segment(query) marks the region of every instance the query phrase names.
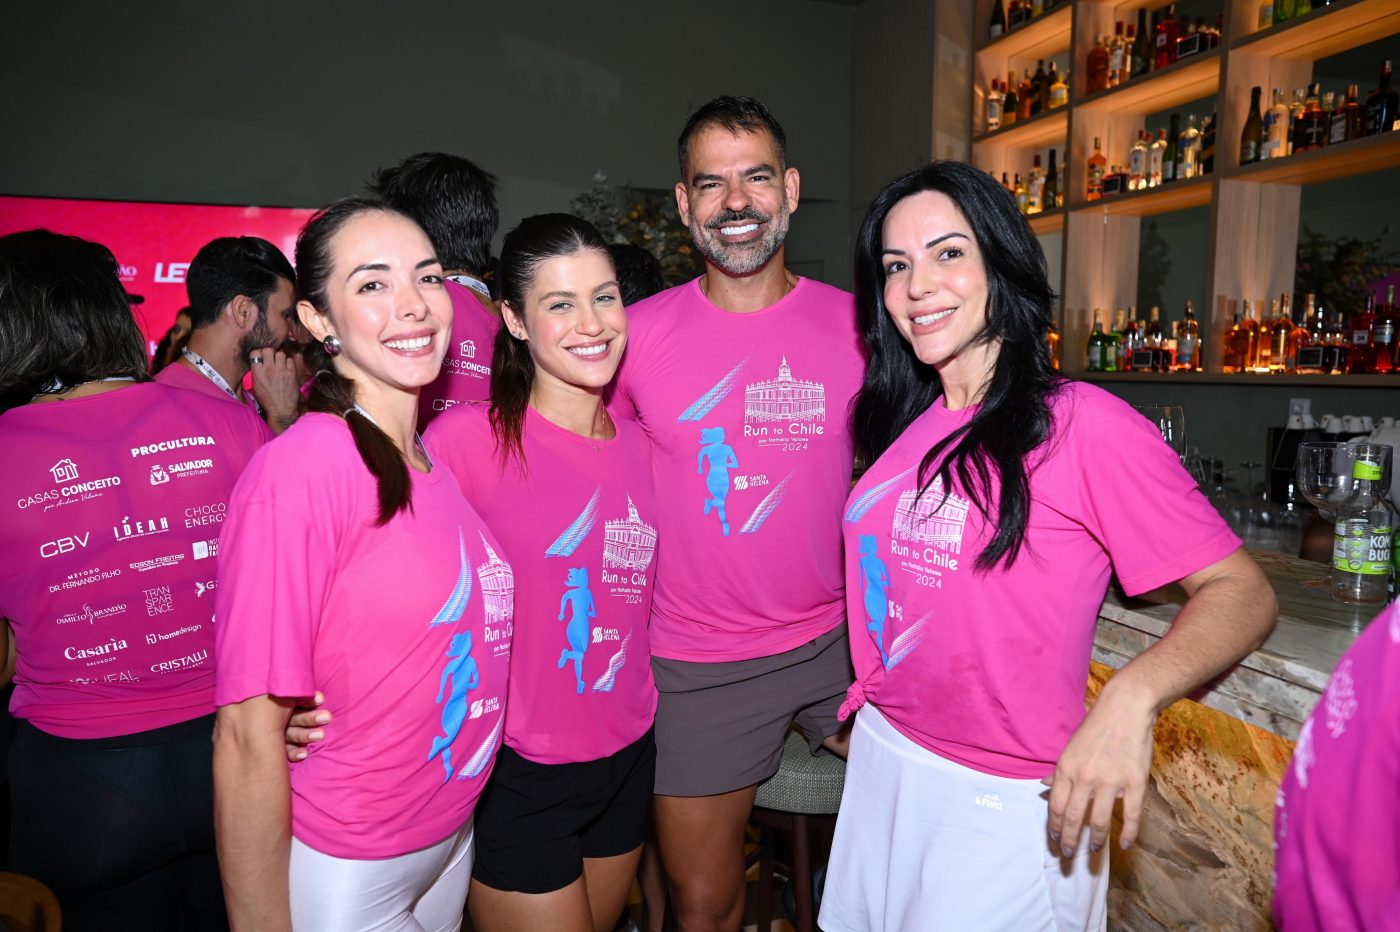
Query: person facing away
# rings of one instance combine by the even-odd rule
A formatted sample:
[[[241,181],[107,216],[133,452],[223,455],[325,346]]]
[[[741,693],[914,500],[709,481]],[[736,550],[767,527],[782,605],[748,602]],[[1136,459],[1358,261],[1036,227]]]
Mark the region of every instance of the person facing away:
[[[300,398],[294,361],[278,348],[288,336],[294,311],[296,275],[286,257],[271,243],[255,236],[217,238],[204,245],[192,260],[186,278],[192,332],[178,359],[160,371],[156,381],[251,406],[262,415],[275,434],[283,432],[293,421]],[[245,392],[243,381],[252,372],[252,393]]]
[[[0,442],[7,454],[0,487],[0,642],[13,648],[15,733],[8,757],[12,809],[8,868],[39,879],[57,895],[67,930],[218,928],[226,927],[215,851],[209,745],[213,724],[215,590],[222,524],[233,485],[254,453],[272,434],[252,410],[150,381],[145,350],[110,252],[98,244],[41,230],[0,236]]]
[[[192,330],[192,324],[188,307],[184,307],[177,312],[174,322],[156,346],[151,362],[151,374],[155,375],[180,357]]]
[[[368,187],[377,196],[416,221],[428,235],[444,268],[446,288],[454,307],[452,331],[440,374],[422,393],[419,408],[419,430],[424,430],[432,418],[451,406],[489,398],[493,345],[501,320],[486,280],[490,265],[490,245],[500,222],[495,177],[465,158],[441,152],[421,152],[375,174]]]
[[[658,498],[658,532],[666,542],[652,609],[653,669],[658,687],[656,809],[658,837],[681,929],[737,929],[743,905],[743,833],[757,784],[777,771],[786,732],[795,719],[814,749],[838,733],[837,710],[852,677],[847,650],[839,517],[854,462],[846,410],[859,385],[862,359],[850,294],[791,273],[784,267],[784,241],[799,200],[800,174],[788,164],[784,130],[762,102],[750,97],[717,97],[686,120],[676,145],[681,178],[675,189],[677,207],[705,261],[704,275],[645,300],[630,309],[630,345],[613,394],[620,415],[635,417],[651,439]]]

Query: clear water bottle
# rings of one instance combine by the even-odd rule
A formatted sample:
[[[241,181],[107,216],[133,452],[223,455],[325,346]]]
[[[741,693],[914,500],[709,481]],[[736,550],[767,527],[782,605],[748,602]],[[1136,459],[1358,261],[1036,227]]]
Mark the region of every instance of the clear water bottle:
[[[1355,445],[1351,493],[1337,506],[1332,575],[1332,595],[1336,600],[1358,604],[1383,604],[1388,600],[1392,569],[1392,536],[1394,532],[1392,512],[1386,496],[1385,480],[1391,451],[1387,445],[1362,443]]]

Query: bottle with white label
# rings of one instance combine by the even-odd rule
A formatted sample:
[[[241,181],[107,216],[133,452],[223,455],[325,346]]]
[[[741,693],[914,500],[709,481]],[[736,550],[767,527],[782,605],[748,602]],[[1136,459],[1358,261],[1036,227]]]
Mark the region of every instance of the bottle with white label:
[[[1382,444],[1360,443],[1355,445],[1351,493],[1337,508],[1331,584],[1333,599],[1356,604],[1382,604],[1387,601],[1391,577],[1394,524],[1391,508],[1385,496],[1384,473],[1391,455],[1391,447]]]

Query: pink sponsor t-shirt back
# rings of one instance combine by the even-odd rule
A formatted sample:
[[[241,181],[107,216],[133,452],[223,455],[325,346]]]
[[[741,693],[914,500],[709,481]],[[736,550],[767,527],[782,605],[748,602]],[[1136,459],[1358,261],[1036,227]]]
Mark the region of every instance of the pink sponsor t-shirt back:
[[[154,729],[212,713],[216,569],[220,534],[234,483],[255,452],[272,434],[250,410],[153,383],[142,383],[83,398],[17,407],[0,416],[0,447],[7,457],[0,483],[0,615],[10,620],[18,654],[11,712],[54,736],[100,739]]]
[[[177,358],[155,375],[155,381],[168,386],[196,392],[216,400],[243,405],[256,412],[256,404],[250,391],[245,391],[245,400],[241,401],[222,389],[206,376]],[[245,376],[245,382],[249,381]]]
[[[1282,931],[1321,930],[1328,932],[1377,932],[1400,929],[1400,605],[1392,605],[1378,616],[1341,659],[1315,709],[1304,724],[1280,792],[1274,823],[1276,850],[1274,917]]]
[[[489,400],[491,369],[495,337],[500,325],[500,317],[488,304],[489,300],[468,287],[450,279],[445,281],[445,287],[453,303],[453,321],[446,354],[440,375],[421,392],[419,403],[419,429],[423,430],[438,414],[457,404]]]
[[[844,513],[850,641],[857,679],[842,715],[871,700],[901,733],[928,750],[970,768],[1009,778],[1032,779],[1049,775],[1068,738],[1084,717],[1084,697],[1097,614],[1113,572],[1130,596],[1172,582],[1228,556],[1241,544],[1210,505],[1155,428],[1123,401],[1091,385],[1069,381],[1052,400],[1052,437],[1030,457],[1031,510],[1023,551],[1012,566],[976,573],[973,563],[995,533],[961,488],[945,488],[940,481],[920,496],[917,467],[929,448],[974,417],[975,408],[948,411],[941,397],[873,464],[853,490]]]
[[[665,569],[657,576],[652,621],[652,650],[657,656],[688,661],[719,662],[775,655],[794,648],[838,626],[845,613],[839,512],[850,485],[853,456],[847,409],[862,379],[863,367],[851,294],[802,277],[790,294],[756,313],[729,313],[712,304],[695,281],[672,288],[629,308],[629,346],[618,376],[615,398],[619,411],[637,419],[652,441],[660,531],[666,542]]]
[[[305,761],[291,765],[292,827],[295,837],[319,851],[338,857],[365,859],[394,857],[433,844],[455,831],[469,818],[493,764],[503,728],[513,609],[513,575],[496,542],[440,463],[427,475],[411,470],[412,507],[377,527],[377,489],[343,421],[325,414],[306,414],[255,457],[235,490],[225,528],[218,605],[216,704],[223,706],[260,695],[307,697],[319,690],[336,716],[323,741],[312,746]]]
[[[516,618],[505,742],[524,757],[545,764],[575,763],[607,757],[640,738],[652,724],[657,700],[650,664],[648,621],[658,557],[655,500],[647,439],[635,423],[617,420],[617,435],[609,441],[589,440],[555,425],[532,409],[527,411],[522,437],[527,470],[514,457],[503,468],[484,404],[461,405],[434,421],[427,441],[432,452],[457,478],[466,497],[496,533],[516,573]]]

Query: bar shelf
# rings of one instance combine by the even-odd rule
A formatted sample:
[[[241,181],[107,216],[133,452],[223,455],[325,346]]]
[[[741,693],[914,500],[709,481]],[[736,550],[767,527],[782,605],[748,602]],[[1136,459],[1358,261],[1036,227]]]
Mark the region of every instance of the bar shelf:
[[[1210,204],[1212,198],[1213,176],[1207,175],[1192,179],[1164,184],[1150,189],[1129,192],[1092,201],[1086,201],[1070,204],[1070,210],[1077,214],[1092,214],[1100,212],[1105,215],[1141,217]]]
[[[1067,49],[1070,43],[1073,4],[1067,0],[1059,7],[1026,24],[989,41],[977,49],[977,53],[992,52],[1010,58],[1048,58]]]
[[[1215,94],[1219,89],[1221,50],[1216,48],[1130,80],[1125,84],[1086,96],[1075,103],[1075,107],[1083,111],[1097,111],[1107,113],[1142,113],[1159,111]]]
[[[1231,45],[1231,54],[1315,61],[1368,43],[1400,31],[1400,4],[1392,0],[1340,0],[1328,6],[1316,8],[1309,13],[1245,36]]]
[[[1400,130],[1326,146],[1292,155],[1230,168],[1223,174],[1226,179],[1262,183],[1285,184],[1315,183],[1400,166]]]
[[[994,144],[1016,148],[1039,148],[1054,143],[1062,143],[1066,138],[1068,126],[1068,107],[1061,107],[984,134],[974,139],[974,145]]]

